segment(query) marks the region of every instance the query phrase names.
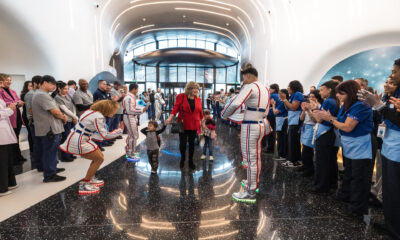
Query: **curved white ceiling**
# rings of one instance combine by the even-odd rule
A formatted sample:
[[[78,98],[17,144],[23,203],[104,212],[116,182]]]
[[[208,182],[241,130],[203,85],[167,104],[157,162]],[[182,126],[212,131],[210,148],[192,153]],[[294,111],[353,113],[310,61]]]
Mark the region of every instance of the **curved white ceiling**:
[[[233,42],[240,52],[241,45],[246,45],[247,54],[251,54],[251,34],[254,30],[257,24],[261,24],[265,32],[265,20],[258,0],[251,0],[247,1],[239,0],[192,0],[188,1],[176,0],[104,0],[100,16],[100,24],[105,24],[109,28],[110,39],[115,39],[114,44],[115,49],[124,50],[132,39],[138,37],[147,32],[156,31],[161,31],[174,28],[185,29],[198,29],[216,33],[221,36],[225,36]]]

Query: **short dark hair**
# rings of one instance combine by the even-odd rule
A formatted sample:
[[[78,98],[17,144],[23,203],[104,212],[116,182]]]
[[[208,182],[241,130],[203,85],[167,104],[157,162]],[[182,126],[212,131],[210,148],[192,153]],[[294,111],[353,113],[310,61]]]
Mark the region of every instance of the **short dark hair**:
[[[121,86],[121,83],[118,81],[116,81],[112,84],[115,85]]]
[[[209,109],[206,109],[203,111],[204,115],[210,115],[211,113]]]
[[[331,89],[330,96],[331,98],[332,96],[333,100],[334,98],[337,104],[338,109],[340,105],[340,103],[338,99],[337,100],[336,93],[337,87],[339,84],[338,82],[334,80],[329,80],[331,81],[328,81],[322,84],[321,86],[323,86],[327,88]]]
[[[32,83],[36,83],[38,85],[42,84],[41,83],[41,81],[42,77],[38,75],[34,76],[32,78]]]
[[[97,84],[99,85],[101,82],[106,82],[106,80],[102,80],[104,79],[100,80],[99,80]]]
[[[336,87],[336,92],[340,94],[347,94],[347,97],[345,101],[343,106],[345,111],[347,111],[352,105],[358,101],[357,93],[361,88],[359,84],[354,80],[348,80],[343,82]]]
[[[399,58],[394,61],[394,65],[398,66],[399,68],[400,66],[400,58]]]
[[[129,91],[132,91],[134,89],[138,89],[138,84],[134,83],[131,83],[129,86]]]
[[[211,118],[207,118],[205,122],[206,125],[212,124],[210,125],[215,125],[215,121]]]
[[[232,88],[230,88],[229,91],[230,93],[234,93],[236,91]]]
[[[301,83],[299,82],[301,81],[296,80],[294,80],[290,82],[289,85],[290,89],[295,93],[295,92],[299,92],[303,93],[303,87]]]
[[[274,89],[276,93],[279,92],[279,85],[274,83],[275,84],[271,84],[270,87],[270,89]]]
[[[243,64],[241,69],[240,72],[241,75],[250,74],[256,76],[254,77],[258,77],[258,71],[251,65],[253,64],[248,63],[244,63],[246,64]]]
[[[69,80],[67,83],[68,86],[77,85],[77,83],[73,80]]]
[[[334,75],[336,76],[331,77],[331,79],[338,80],[339,82],[343,82],[343,77],[339,75]]]
[[[156,130],[158,126],[158,125],[157,121],[151,120],[153,121],[149,121],[148,124],[152,125]]]
[[[45,82],[51,83],[55,85],[57,84],[57,82],[54,77],[53,77],[49,75],[44,75],[41,79],[41,83],[42,85],[44,81]]]
[[[289,93],[287,89],[280,89],[279,91],[285,94],[287,99],[289,99]]]

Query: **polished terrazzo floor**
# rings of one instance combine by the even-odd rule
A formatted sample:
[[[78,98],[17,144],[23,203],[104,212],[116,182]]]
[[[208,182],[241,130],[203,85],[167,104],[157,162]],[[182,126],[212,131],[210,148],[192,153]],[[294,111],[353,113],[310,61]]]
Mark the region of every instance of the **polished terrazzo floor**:
[[[214,162],[200,160],[200,149],[196,149],[195,156],[197,169],[194,173],[187,172],[187,165],[181,173],[179,166],[178,136],[165,133],[162,137],[163,144],[160,156],[160,164],[157,175],[151,174],[144,146],[141,146],[142,161],[135,165],[125,162],[122,157],[98,172],[97,176],[105,180],[105,185],[99,195],[81,197],[77,193],[77,183],[24,211],[0,223],[0,239],[283,239],[386,239],[369,225],[345,216],[346,204],[336,201],[331,197],[315,195],[307,192],[311,185],[311,179],[302,177],[299,173],[291,169],[283,169],[279,162],[273,161],[271,155],[263,154],[262,182],[260,188],[261,192],[255,205],[237,204],[231,201],[231,193],[240,189],[240,180],[246,175],[240,166],[240,157],[238,131],[226,125],[218,124]],[[371,222],[383,222],[382,210],[371,208],[370,213]]]

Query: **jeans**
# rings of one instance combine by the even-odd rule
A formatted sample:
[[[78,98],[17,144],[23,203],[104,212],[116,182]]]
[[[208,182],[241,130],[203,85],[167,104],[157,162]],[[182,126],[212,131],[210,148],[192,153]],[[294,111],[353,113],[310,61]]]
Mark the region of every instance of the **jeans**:
[[[155,108],[154,103],[152,103],[149,105],[148,112],[148,119],[151,120],[155,120]]]
[[[59,147],[61,134],[54,134],[52,138],[50,138],[47,136],[42,136],[36,137],[37,141],[35,145],[35,150],[37,145],[41,150],[37,156],[35,152],[35,159],[41,159],[42,165],[42,169],[44,173],[44,180],[47,180],[56,174],[57,167],[57,163],[58,147]],[[39,166],[38,169],[39,171]]]
[[[213,139],[209,138],[211,137],[206,136],[204,137],[205,141],[203,149],[203,155],[206,155],[207,153],[207,148],[209,151],[209,155],[212,156],[213,156]]]
[[[35,129],[34,124],[31,124],[30,126],[31,130],[34,140],[34,146],[33,144],[34,150],[34,154],[35,166],[38,171],[43,171],[42,154],[42,146],[40,145],[40,141],[39,137],[37,137],[35,133]]]
[[[110,127],[110,131],[117,129],[118,129],[120,123],[122,119],[122,114],[115,114],[115,117],[114,115],[112,123]]]
[[[64,133],[63,131],[61,138],[61,142],[59,143],[63,143],[66,140],[69,135],[71,130],[74,126],[73,127],[73,122],[66,122],[68,123],[64,125]],[[71,154],[69,154],[63,151],[59,151],[61,152],[61,158],[62,160],[66,160],[72,158],[73,155]]]

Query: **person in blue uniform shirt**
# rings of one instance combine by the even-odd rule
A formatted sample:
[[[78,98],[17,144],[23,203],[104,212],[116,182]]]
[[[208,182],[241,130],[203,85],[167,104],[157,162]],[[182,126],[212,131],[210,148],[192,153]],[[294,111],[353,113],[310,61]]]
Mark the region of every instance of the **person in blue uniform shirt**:
[[[289,83],[288,90],[290,96],[289,100],[282,100],[285,106],[288,110],[288,161],[282,164],[282,166],[287,167],[300,167],[301,165],[300,161],[301,157],[301,152],[300,137],[299,130],[301,125],[300,120],[300,116],[302,111],[301,107],[301,103],[304,102],[303,90],[303,86],[298,80],[294,80]]]
[[[273,112],[272,102],[269,107],[269,110],[267,118],[270,123],[272,130],[271,134],[270,134],[263,139],[263,148],[265,149],[265,145],[267,150],[262,150],[267,153],[274,153],[275,146],[276,130],[276,125],[275,116]],[[278,95],[279,89],[279,85],[277,84],[271,84],[270,87],[270,99],[275,101],[279,101],[279,97]]]
[[[368,205],[371,186],[371,179],[373,172],[374,162],[372,150],[373,135],[371,134],[373,130],[373,115],[372,108],[368,105],[358,100],[357,93],[361,86],[355,80],[348,80],[337,86],[336,90],[338,99],[343,104],[338,113],[337,119],[327,111],[322,111],[318,114],[320,118],[331,123],[340,130],[345,170],[342,185],[338,193],[338,198],[349,203],[349,215],[362,220],[363,215],[368,214]]]
[[[99,80],[98,83],[98,87],[96,91],[94,92],[93,97],[93,101],[96,102],[102,100],[111,100],[111,97],[109,93],[107,93],[107,82],[104,80]],[[111,141],[105,140],[101,142],[96,142],[96,143],[100,148],[108,146],[111,146],[115,140]],[[110,118],[108,117],[106,117],[107,128],[109,126],[110,122]]]
[[[329,121],[325,121],[317,116],[319,115],[311,113],[311,117],[315,118],[318,123],[315,133],[313,137],[315,144],[315,172],[313,182],[313,187],[311,191],[314,193],[328,193],[331,188],[335,188],[337,184],[337,174],[338,170],[337,159],[337,152],[335,149],[335,141],[340,140],[336,135],[333,125]],[[334,117],[336,117],[339,109],[339,105],[336,96],[336,92],[335,90],[339,82],[336,81],[331,80],[321,85],[320,90],[320,94],[324,101],[319,110],[328,111]]]
[[[386,226],[386,230],[387,230],[392,239],[400,239],[400,155],[400,120],[399,115],[396,111],[395,105],[396,99],[400,98],[400,59],[396,59],[392,68],[392,73],[385,85],[385,90],[386,94],[381,101],[378,94],[372,94],[365,91],[359,92],[359,98],[373,107],[382,115],[384,122],[378,127],[378,136],[382,137],[383,140],[381,153],[382,165],[382,188],[383,208]],[[384,132],[379,133],[381,129]],[[380,227],[379,224],[373,224]]]
[[[278,153],[278,157],[273,160],[282,161],[287,160],[288,150],[288,136],[287,134],[288,120],[287,118],[288,114],[287,110],[282,100],[288,100],[289,98],[289,94],[287,90],[288,89],[281,89],[278,94],[279,98],[277,101],[273,100],[271,100],[273,110],[275,117],[276,123],[277,143]]]

